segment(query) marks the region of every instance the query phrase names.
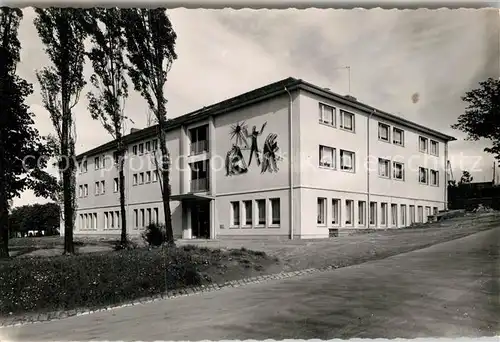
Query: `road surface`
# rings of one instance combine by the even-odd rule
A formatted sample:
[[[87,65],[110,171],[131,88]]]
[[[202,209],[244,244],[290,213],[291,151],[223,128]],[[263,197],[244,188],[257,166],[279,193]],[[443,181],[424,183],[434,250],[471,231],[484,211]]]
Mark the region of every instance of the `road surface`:
[[[51,322],[0,329],[0,340],[14,341],[19,340],[190,340],[316,338],[326,339],[339,338],[395,338],[481,336],[493,336],[499,334],[499,275],[500,227],[460,239],[382,260],[322,273],[222,290],[215,292],[129,307]]]

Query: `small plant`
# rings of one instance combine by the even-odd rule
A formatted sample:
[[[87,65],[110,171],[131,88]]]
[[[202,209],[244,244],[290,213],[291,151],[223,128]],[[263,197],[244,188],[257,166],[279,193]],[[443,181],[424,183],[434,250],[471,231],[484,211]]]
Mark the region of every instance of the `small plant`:
[[[154,246],[156,247],[160,246],[164,243],[166,242],[166,232],[164,224],[152,223],[146,227],[146,228],[142,235],[142,237],[146,243],[150,246]]]

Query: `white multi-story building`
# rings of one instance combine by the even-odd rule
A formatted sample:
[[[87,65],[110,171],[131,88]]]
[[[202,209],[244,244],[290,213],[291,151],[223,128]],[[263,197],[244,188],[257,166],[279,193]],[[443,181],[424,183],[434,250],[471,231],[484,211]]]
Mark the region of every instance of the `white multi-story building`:
[[[171,120],[166,132],[171,164],[170,174],[172,219],[175,236],[181,238],[269,237],[296,238],[323,238],[354,229],[405,227],[415,222],[425,222],[432,213],[446,208],[447,160],[448,143],[455,138],[361,103],[351,96],[342,96],[298,79],[288,78]],[[107,235],[120,233],[118,177],[113,158],[115,143],[110,142],[77,156],[80,168],[77,178],[77,221],[75,235]],[[161,192],[153,155],[159,151],[156,135],[157,125],[140,130],[134,130],[124,138],[128,147],[125,166],[127,227],[129,235],[137,234],[152,221],[164,222]]]

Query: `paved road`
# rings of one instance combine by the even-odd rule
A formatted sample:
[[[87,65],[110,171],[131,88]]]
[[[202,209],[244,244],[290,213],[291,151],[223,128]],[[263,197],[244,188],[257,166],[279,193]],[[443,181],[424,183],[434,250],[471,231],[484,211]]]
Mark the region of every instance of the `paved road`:
[[[189,340],[315,338],[327,339],[360,337],[365,338],[491,336],[499,334],[499,275],[500,227],[425,249],[377,261],[324,273],[259,284],[188,297],[184,297],[52,322],[4,329],[0,329],[0,340],[71,340]]]

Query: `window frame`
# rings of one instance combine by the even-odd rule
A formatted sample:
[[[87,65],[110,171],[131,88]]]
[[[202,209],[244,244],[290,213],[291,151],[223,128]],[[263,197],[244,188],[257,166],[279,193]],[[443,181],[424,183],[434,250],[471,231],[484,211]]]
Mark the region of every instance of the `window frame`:
[[[430,184],[429,183],[429,173],[428,169],[429,168],[419,167],[418,176],[419,184],[426,185]],[[422,181],[421,178],[421,172],[422,170],[426,172],[424,173],[425,177],[425,181]]]
[[[273,227],[279,227],[281,224],[281,202],[279,197],[269,198],[270,225],[268,226]],[[276,203],[277,201],[278,205],[278,222],[276,223],[275,224],[274,217],[275,212],[273,206],[273,202]]]
[[[320,116],[319,119],[319,123],[331,127],[336,128],[336,116],[337,108],[327,104],[319,102],[319,111]],[[332,109],[332,120],[331,122],[325,121],[325,114],[324,116],[325,110],[324,112],[325,107],[331,109]]]
[[[379,158],[378,159],[378,175],[380,178],[391,179],[391,162],[389,159]],[[383,163],[383,167],[387,167],[387,174],[385,175],[381,174],[381,163]]]
[[[336,148],[324,145],[319,145],[319,156],[318,154],[319,160],[319,164],[318,164],[321,168],[325,168],[329,169],[336,170]],[[331,150],[332,164],[331,166],[325,165],[325,163],[321,160],[322,155],[322,151],[327,150]],[[324,153],[323,156],[324,158]]]
[[[327,212],[327,198],[325,197],[318,197],[317,200],[317,216],[316,214],[317,219],[316,222],[318,226],[322,226],[323,227],[327,226],[327,221],[328,217]],[[320,217],[320,205],[322,206],[323,210],[323,215],[324,216]],[[320,218],[322,218],[322,221],[320,221]]]
[[[384,142],[390,143],[391,141],[391,126],[387,124],[380,122],[378,122],[378,140]],[[381,128],[386,128],[387,132],[387,139],[383,139],[381,136],[380,131]]]
[[[428,153],[429,151],[429,139],[425,137],[419,135],[418,144],[418,146],[419,152],[424,153]],[[421,141],[425,142],[425,147],[423,150],[421,147]]]
[[[255,202],[255,227],[258,228],[262,228],[266,227],[267,223],[267,212],[266,199],[256,199]],[[264,222],[262,224],[260,218],[261,211],[263,211],[263,218]],[[263,204],[261,209],[259,205],[261,203]]]
[[[253,201],[251,200],[243,200],[242,203],[243,203],[242,208],[243,213],[242,218],[242,227],[248,228],[253,226]],[[248,223],[247,218],[248,220],[247,214],[248,216],[248,211],[247,204],[249,204],[250,210],[250,223]]]
[[[341,109],[340,112],[340,119],[339,128],[342,130],[355,133],[355,114],[351,112]],[[344,116],[345,114],[350,115],[352,119],[352,127],[350,128],[346,128],[344,125]]]
[[[429,176],[430,180],[429,181],[430,186],[439,187],[439,171],[437,170],[430,169]],[[433,173],[434,173],[436,177],[436,181],[434,184],[433,179]]]
[[[348,172],[355,173],[355,152],[341,149],[339,154],[340,156],[340,170],[343,171]],[[350,169],[346,169],[344,166],[343,161],[344,160],[343,155],[345,153],[349,154],[353,157],[351,159],[352,165]]]
[[[439,156],[439,142],[435,140],[431,139],[430,138],[429,147],[429,153],[434,156]],[[436,149],[435,153],[433,153],[433,144],[435,145]]]
[[[392,178],[396,180],[403,181],[405,181],[405,170],[404,163],[396,161],[393,161],[392,164]],[[399,164],[401,167],[401,178],[396,177],[395,173]]]
[[[342,215],[341,210],[341,202],[342,202],[340,198],[332,198],[331,205],[332,214],[331,219],[331,225],[334,226],[340,226],[341,224],[341,219]],[[335,222],[334,219],[336,215],[337,220]]]
[[[392,143],[395,145],[404,147],[405,145],[405,132],[403,129],[396,127],[393,126],[392,133]],[[395,133],[396,131],[400,133],[401,133],[401,142],[396,142],[395,137],[396,136]]]

